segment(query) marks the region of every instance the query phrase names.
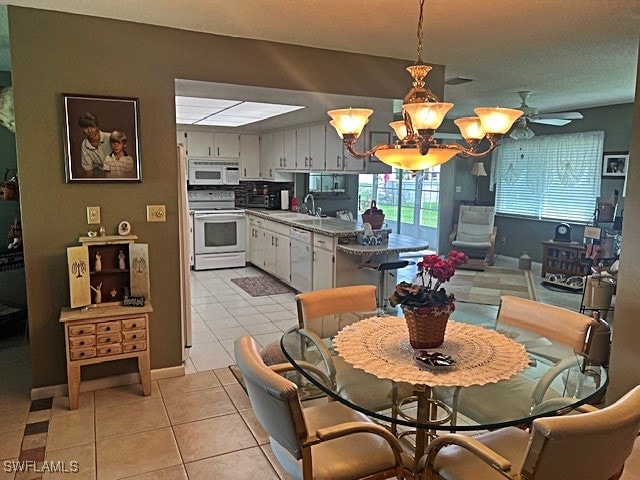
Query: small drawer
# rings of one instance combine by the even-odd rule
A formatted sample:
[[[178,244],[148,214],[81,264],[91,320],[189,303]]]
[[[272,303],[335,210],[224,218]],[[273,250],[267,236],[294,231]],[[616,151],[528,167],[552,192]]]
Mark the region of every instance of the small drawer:
[[[118,321],[111,321],[113,322],[109,322],[99,323],[97,325],[97,332],[100,333],[106,333],[119,332],[120,330],[120,322]]]
[[[77,336],[94,334],[96,331],[96,324],[84,324],[82,325],[70,325],[68,328],[69,336]]]
[[[90,347],[88,348],[84,348],[70,349],[70,360],[80,360],[95,357],[96,355],[96,347]]]
[[[125,353],[133,352],[136,351],[142,351],[146,350],[146,342],[144,341],[140,341],[138,342],[133,342],[123,343],[122,346]]]
[[[101,334],[97,335],[97,344],[99,345],[103,345],[117,343],[121,342],[122,337],[120,333],[116,332],[115,333],[111,333]]]
[[[276,230],[277,233],[285,236],[290,237],[291,233],[291,229],[289,225],[277,223]]]
[[[328,250],[333,250],[334,239],[332,237],[316,233],[314,233],[313,238],[313,244],[315,248],[320,248]]]
[[[130,330],[142,329],[146,327],[146,322],[144,317],[139,317],[141,318],[137,318],[122,320],[122,327],[123,331]]]
[[[113,344],[111,345],[106,345],[98,346],[97,349],[97,355],[100,356],[105,356],[118,354],[122,353],[122,346],[119,344]]]
[[[90,335],[86,336],[75,336],[69,338],[69,342],[70,348],[74,349],[77,348],[81,348],[95,346],[96,342],[96,339],[94,335]]]
[[[123,341],[128,342],[137,341],[146,339],[146,330],[136,330],[132,331],[127,331],[123,332],[122,337],[123,335]]]

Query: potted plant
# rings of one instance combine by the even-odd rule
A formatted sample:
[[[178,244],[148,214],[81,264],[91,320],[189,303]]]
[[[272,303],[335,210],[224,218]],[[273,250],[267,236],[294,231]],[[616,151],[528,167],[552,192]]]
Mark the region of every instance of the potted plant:
[[[391,306],[401,305],[408,326],[411,346],[417,349],[435,348],[443,343],[446,326],[450,314],[455,310],[454,295],[448,294],[442,285],[451,279],[455,273],[455,269],[467,263],[469,257],[462,252],[451,250],[445,260],[436,254],[424,256],[422,260],[417,264],[418,270],[414,283],[402,282],[397,285],[393,294],[389,299]]]

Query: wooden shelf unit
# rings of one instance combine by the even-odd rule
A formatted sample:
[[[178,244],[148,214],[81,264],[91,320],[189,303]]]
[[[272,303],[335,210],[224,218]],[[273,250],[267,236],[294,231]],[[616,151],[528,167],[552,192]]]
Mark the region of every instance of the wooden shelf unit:
[[[548,274],[560,274],[568,277],[577,275],[584,276],[588,275],[592,264],[591,260],[585,258],[585,248],[583,244],[577,242],[563,243],[551,241],[542,241],[543,249],[543,257],[541,276],[544,282]]]

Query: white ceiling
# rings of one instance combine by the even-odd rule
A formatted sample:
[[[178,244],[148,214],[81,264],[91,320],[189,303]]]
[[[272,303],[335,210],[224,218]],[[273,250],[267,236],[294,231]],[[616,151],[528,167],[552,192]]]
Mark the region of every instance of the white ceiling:
[[[634,100],[638,50],[640,39],[640,0],[425,0],[424,61],[446,65],[446,79],[460,76],[475,79],[470,83],[445,88],[445,99],[457,105],[451,113],[454,117],[469,114],[475,105],[518,107],[520,100],[516,93],[520,90],[533,90],[528,103],[543,113],[630,102]],[[85,14],[212,33],[415,60],[418,0],[181,0],[140,0],[132,1],[110,0],[0,0],[1,3]],[[399,99],[407,92],[398,92]]]

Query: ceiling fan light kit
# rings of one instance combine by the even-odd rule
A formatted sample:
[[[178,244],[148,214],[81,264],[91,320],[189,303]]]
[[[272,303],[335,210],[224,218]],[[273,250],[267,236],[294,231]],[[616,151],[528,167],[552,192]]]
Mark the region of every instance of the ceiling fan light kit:
[[[495,107],[491,108],[475,108],[476,117],[465,117],[455,121],[467,145],[462,145],[457,143],[439,144],[434,137],[435,132],[440,126],[447,112],[453,107],[452,103],[442,102],[425,85],[424,79],[432,68],[424,64],[422,58],[422,33],[424,0],[420,0],[420,9],[417,32],[418,43],[416,63],[406,68],[414,80],[412,88],[405,97],[403,105],[403,120],[390,123],[398,138],[394,144],[381,144],[373,146],[365,152],[358,152],[354,145],[374,110],[356,108],[332,110],[327,113],[332,119],[329,123],[334,127],[351,155],[356,158],[363,158],[374,154],[383,162],[389,165],[408,170],[421,170],[445,163],[456,155],[464,157],[480,157],[486,155],[495,149],[500,138],[507,133],[515,121],[523,114],[522,110]],[[484,138],[488,143],[479,143]]]

